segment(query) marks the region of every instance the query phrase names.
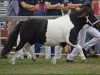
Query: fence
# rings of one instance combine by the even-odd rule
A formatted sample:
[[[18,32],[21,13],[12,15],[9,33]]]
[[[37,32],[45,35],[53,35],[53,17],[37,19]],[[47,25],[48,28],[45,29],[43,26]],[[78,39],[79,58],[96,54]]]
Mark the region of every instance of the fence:
[[[0,16],[4,16],[6,14],[7,10],[8,1],[6,0],[0,0]]]

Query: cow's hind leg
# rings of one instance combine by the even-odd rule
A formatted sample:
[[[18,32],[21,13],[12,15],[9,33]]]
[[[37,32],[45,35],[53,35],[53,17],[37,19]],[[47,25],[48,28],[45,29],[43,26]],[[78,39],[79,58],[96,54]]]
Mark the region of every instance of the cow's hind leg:
[[[31,44],[30,43],[26,43],[24,47],[24,49],[28,50],[31,55],[33,60],[35,61],[36,59],[36,57],[34,49],[33,49]]]
[[[86,59],[86,58],[83,52],[82,48],[79,44],[75,45],[72,44],[68,42],[68,44],[69,44],[75,48],[77,48],[78,49],[80,54],[81,60],[85,61]]]
[[[12,64],[16,64],[15,63],[16,58],[19,53],[19,50],[23,48],[23,47],[26,43],[21,41],[20,42],[16,48],[14,55],[11,57],[9,62]]]

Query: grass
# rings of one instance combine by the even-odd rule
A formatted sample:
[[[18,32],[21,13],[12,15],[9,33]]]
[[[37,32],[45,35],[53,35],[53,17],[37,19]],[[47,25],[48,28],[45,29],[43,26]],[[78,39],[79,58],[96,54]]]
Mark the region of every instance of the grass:
[[[31,74],[35,74],[33,75],[40,74],[44,74],[42,75],[47,74],[68,74],[66,75],[73,74],[71,75],[75,74],[77,75],[78,74],[90,74],[94,75],[96,74],[100,74],[100,58],[90,58],[86,59],[89,61],[86,63],[85,63],[80,60],[81,59],[77,57],[74,63],[66,63],[65,60],[66,62],[65,58],[63,58],[59,60],[58,61],[56,65],[52,64],[50,60],[45,60],[44,57],[40,57],[38,58],[37,58],[36,62],[33,61],[29,59],[25,59],[23,60],[19,59],[17,60],[15,65],[12,65],[8,63],[8,59],[0,59],[0,75],[9,74],[9,75],[14,74],[18,74],[16,75],[23,74],[29,74],[27,75]]]

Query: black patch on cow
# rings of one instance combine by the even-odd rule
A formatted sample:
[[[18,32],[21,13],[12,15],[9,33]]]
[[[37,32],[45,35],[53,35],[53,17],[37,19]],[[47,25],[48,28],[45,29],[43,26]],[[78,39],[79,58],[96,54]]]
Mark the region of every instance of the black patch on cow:
[[[46,19],[32,19],[25,21],[22,26],[21,29],[20,33],[21,37],[21,41],[24,42],[28,42],[32,45],[37,42],[43,44],[45,41],[46,43],[46,38],[45,34],[46,36],[47,26],[48,20]]]
[[[66,42],[61,42],[60,44],[63,48],[68,44]]]
[[[77,38],[79,31],[77,31],[77,30],[74,26],[73,30],[72,28],[70,32],[69,41],[74,45],[78,44],[77,43]]]

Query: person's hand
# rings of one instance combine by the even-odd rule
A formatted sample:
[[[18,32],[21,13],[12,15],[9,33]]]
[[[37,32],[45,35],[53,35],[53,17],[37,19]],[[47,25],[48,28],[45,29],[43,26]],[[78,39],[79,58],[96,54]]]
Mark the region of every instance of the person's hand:
[[[57,6],[58,7],[62,4],[59,3],[55,5]]]
[[[82,8],[78,7],[74,10],[80,11],[81,9]]]
[[[67,6],[69,9],[76,9],[78,6],[78,4],[68,3]]]
[[[64,4],[60,4],[60,6],[55,9],[60,10],[64,10],[65,6],[64,8]]]
[[[76,6],[72,3],[68,3],[67,6],[69,9],[74,9],[75,7]]]
[[[39,11],[39,5],[35,5],[34,7],[34,11]]]

